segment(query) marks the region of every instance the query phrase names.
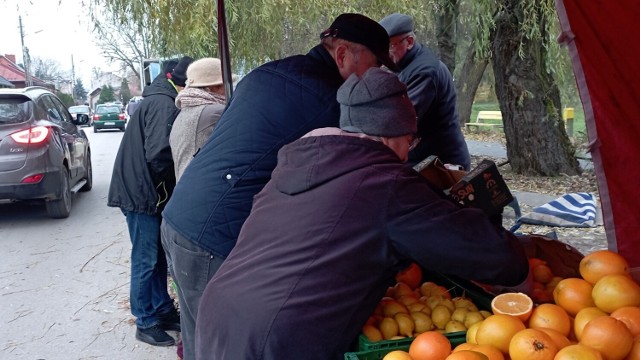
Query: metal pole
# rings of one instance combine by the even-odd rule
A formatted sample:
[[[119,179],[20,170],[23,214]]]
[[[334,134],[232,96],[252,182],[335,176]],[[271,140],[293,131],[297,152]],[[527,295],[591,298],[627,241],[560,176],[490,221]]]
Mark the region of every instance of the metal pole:
[[[71,86],[72,98],[74,102],[74,106],[75,104],[76,97],[75,94],[75,72],[74,59],[73,54],[71,54],[72,72],[72,84]]]
[[[21,41],[22,48],[23,54],[23,63],[25,75],[25,87],[31,86],[31,80],[29,70],[29,58],[28,51],[24,44],[24,34],[21,16],[19,16],[19,22]]]
[[[224,84],[225,92],[227,100],[231,99],[233,88],[233,83],[228,43],[228,37],[224,4],[224,0],[217,0],[218,36],[218,43],[222,68],[222,73]]]

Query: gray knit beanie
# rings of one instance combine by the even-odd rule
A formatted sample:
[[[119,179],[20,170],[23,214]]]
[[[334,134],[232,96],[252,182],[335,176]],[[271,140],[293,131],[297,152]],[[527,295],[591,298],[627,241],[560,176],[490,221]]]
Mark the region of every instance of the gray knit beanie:
[[[366,71],[361,78],[354,74],[349,77],[339,89],[337,93],[337,100],[341,105],[340,126],[343,131],[362,133],[373,136],[394,137],[417,133],[417,119],[415,110],[407,94],[407,88],[396,75],[379,68],[375,67]]]

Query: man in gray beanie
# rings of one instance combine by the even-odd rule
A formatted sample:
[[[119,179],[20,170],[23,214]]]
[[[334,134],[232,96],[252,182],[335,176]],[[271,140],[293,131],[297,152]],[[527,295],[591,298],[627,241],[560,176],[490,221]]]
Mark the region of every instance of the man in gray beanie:
[[[379,22],[386,30],[390,38],[389,54],[399,70],[398,76],[403,83],[407,84],[409,95],[418,115],[418,133],[422,140],[409,155],[409,163],[416,164],[431,155],[437,155],[443,162],[460,165],[467,171],[470,167],[470,157],[465,139],[460,127],[456,101],[457,96],[452,76],[446,65],[425,45],[421,44],[416,38],[413,19],[409,15],[394,13],[384,18]]]
[[[372,67],[361,76],[351,75],[336,93],[341,112],[340,128],[320,128],[281,148],[278,154],[278,163],[269,182],[255,198],[251,213],[242,228],[236,245],[207,286],[200,303],[196,329],[197,359],[221,359],[230,354],[239,359],[342,359],[394,279],[395,274],[413,261],[428,269],[486,283],[513,286],[528,278],[528,263],[523,248],[512,234],[500,227],[495,227],[480,210],[462,208],[435,192],[427,181],[404,164],[416,130],[416,116],[403,85],[394,74]]]

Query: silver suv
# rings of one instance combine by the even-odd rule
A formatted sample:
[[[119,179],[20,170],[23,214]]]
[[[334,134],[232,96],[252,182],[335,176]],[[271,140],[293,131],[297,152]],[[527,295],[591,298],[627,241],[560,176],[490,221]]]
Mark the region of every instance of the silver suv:
[[[71,210],[71,194],[78,191],[89,191],[92,187],[92,177],[91,154],[88,138],[79,125],[56,95],[44,88],[38,87],[30,87],[22,89],[0,89],[0,203],[30,200],[44,201],[49,216],[55,218],[67,218]]]

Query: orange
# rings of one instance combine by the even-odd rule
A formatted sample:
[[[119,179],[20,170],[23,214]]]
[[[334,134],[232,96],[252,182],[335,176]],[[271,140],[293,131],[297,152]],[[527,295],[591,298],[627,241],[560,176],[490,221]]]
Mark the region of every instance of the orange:
[[[555,304],[541,304],[534,308],[528,322],[529,328],[549,328],[559,332],[565,336],[569,335],[571,328],[571,320],[567,312],[561,307]]]
[[[563,348],[571,344],[571,342],[568,337],[555,330],[548,328],[538,328],[537,330],[543,331],[545,333],[549,336],[556,346],[558,350]]]
[[[446,336],[436,331],[427,331],[416,336],[409,347],[409,354],[413,360],[444,360],[452,352],[451,344]]]
[[[408,267],[398,273],[395,278],[397,282],[401,282],[407,284],[413,289],[418,288],[422,281],[422,271],[419,265],[415,263],[411,263]]]
[[[475,339],[478,344],[483,345],[490,345],[495,347],[504,354],[507,354],[509,350],[509,343],[514,335],[518,332],[525,329],[525,326],[523,322],[514,316],[501,314],[494,314],[482,321],[476,332]]]
[[[604,276],[597,281],[593,287],[592,294],[593,299],[596,306],[607,313],[611,313],[619,308],[627,306],[640,306],[640,286],[628,275],[618,274]]]
[[[554,359],[555,360],[603,360],[603,356],[600,352],[596,350],[583,345],[578,344],[574,344],[566,347],[558,351]]]
[[[536,304],[551,303],[553,302],[553,297],[551,293],[545,289],[544,288],[542,289],[534,288],[532,292],[532,298]]]
[[[593,285],[601,278],[606,275],[617,274],[629,274],[629,265],[625,258],[618,254],[609,250],[599,250],[586,255],[580,262],[579,267],[579,272],[583,279],[584,279]]]
[[[601,316],[593,319],[586,324],[582,332],[579,344],[590,347],[601,352],[604,358],[608,360],[623,360],[631,350],[633,345],[633,338],[631,334],[624,323],[616,319],[609,316]]]
[[[531,269],[533,275],[533,279],[541,283],[546,284],[551,281],[554,276],[554,275],[550,267],[544,264],[540,264],[532,268]]]
[[[491,303],[491,307],[494,314],[505,314],[514,316],[525,322],[531,314],[533,307],[533,300],[527,295],[523,293],[504,293],[494,297]]]
[[[593,287],[590,283],[583,279],[575,278],[567,278],[558,282],[553,291],[553,296],[555,304],[559,305],[569,313],[569,315],[574,316],[583,308],[595,306],[592,296],[592,291]]]
[[[625,359],[626,360],[640,360],[640,338],[636,338],[633,343],[631,351],[629,353]]]
[[[547,263],[547,262],[539,258],[537,258],[533,257],[535,258],[530,258],[528,259],[529,265],[530,268],[532,269],[537,266],[540,265],[546,265]]]
[[[413,360],[409,354],[408,352],[400,350],[395,350],[386,354],[382,359],[383,360]]]
[[[484,354],[483,353],[471,350],[460,350],[449,355],[446,359],[447,360],[489,360],[489,358]]]
[[[640,307],[634,306],[626,306],[617,309],[609,315],[623,322],[627,327],[634,338],[640,335]]]
[[[536,329],[524,329],[514,335],[509,344],[509,355],[512,360],[553,360],[558,351],[557,347],[551,338],[547,334],[540,330]]]
[[[587,323],[596,317],[603,316],[607,316],[607,313],[601,310],[596,307],[589,307],[581,310],[575,317],[573,323],[573,332],[577,340],[580,340],[582,331]]]
[[[459,345],[453,349],[453,353],[464,350],[470,350],[482,353],[487,356],[488,360],[505,360],[504,356],[501,351],[494,347],[489,345],[481,345],[468,343],[464,343]]]

